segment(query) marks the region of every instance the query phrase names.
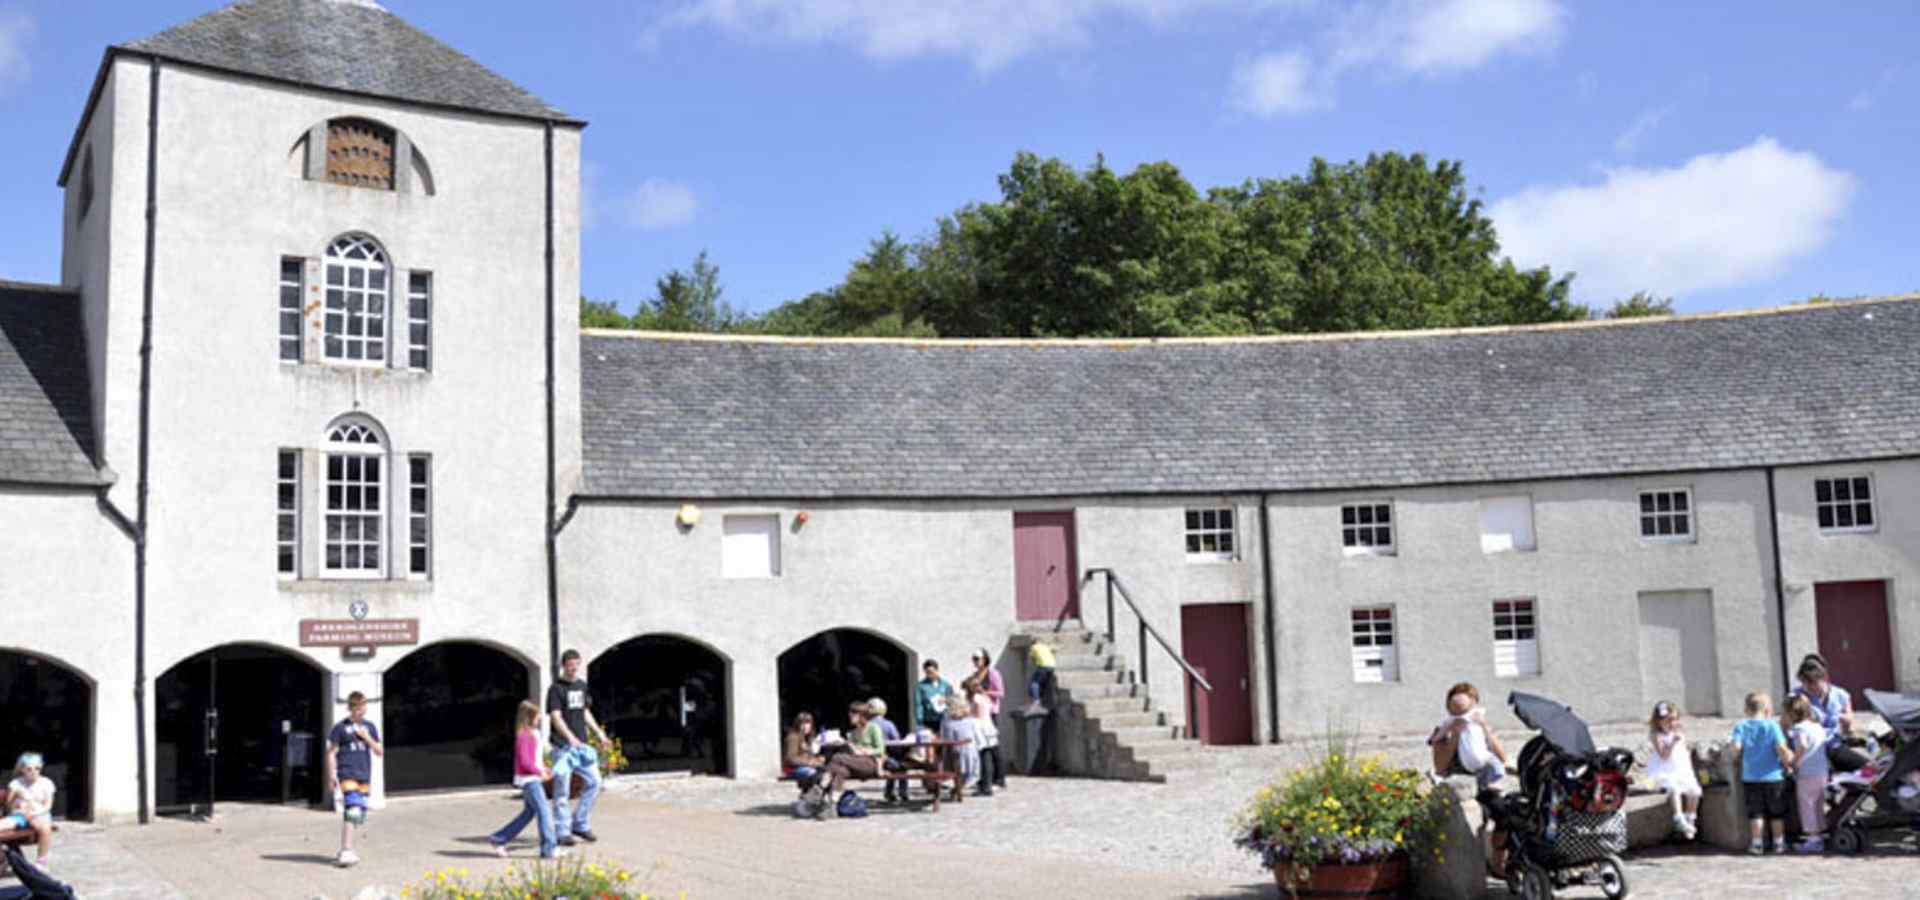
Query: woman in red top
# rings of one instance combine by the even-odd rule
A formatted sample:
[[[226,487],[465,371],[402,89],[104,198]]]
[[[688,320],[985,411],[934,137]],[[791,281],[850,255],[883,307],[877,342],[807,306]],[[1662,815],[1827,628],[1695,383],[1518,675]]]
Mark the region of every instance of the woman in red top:
[[[514,840],[529,823],[537,820],[541,858],[553,858],[566,855],[566,850],[557,848],[553,818],[543,785],[552,778],[552,772],[542,763],[542,744],[537,730],[542,714],[540,707],[529,701],[522,701],[519,706],[515,744],[513,784],[523,793],[524,807],[512,821],[488,837],[497,856],[507,857],[507,844]]]

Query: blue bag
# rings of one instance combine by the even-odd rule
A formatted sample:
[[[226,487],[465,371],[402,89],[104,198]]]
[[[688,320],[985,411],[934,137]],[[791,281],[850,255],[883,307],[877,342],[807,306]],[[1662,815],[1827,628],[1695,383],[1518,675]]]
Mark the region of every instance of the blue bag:
[[[836,808],[837,815],[841,818],[862,818],[868,815],[867,803],[855,791],[848,791],[839,798]]]

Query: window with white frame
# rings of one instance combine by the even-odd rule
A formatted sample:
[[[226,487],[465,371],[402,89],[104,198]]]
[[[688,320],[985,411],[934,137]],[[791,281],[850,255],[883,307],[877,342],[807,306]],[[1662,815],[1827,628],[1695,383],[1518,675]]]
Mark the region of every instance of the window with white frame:
[[[408,350],[407,367],[415,370],[426,371],[431,369],[431,335],[432,275],[427,272],[415,271],[409,273],[407,332]]]
[[[323,352],[326,360],[359,363],[382,363],[386,357],[386,329],[390,274],[386,254],[372,239],[363,235],[346,235],[335,240],[326,251]]]
[[[1876,523],[1871,481],[1869,476],[1850,476],[1838,478],[1818,479],[1814,481],[1817,517],[1820,529],[1824,531],[1865,531],[1874,529]]]
[[[280,450],[277,461],[277,525],[276,546],[278,575],[297,578],[299,572],[300,502],[300,453],[296,450]]]
[[[377,578],[383,574],[384,465],[386,449],[381,437],[370,424],[351,421],[335,426],[328,435],[325,457],[323,571],[327,576]]]
[[[1536,676],[1540,671],[1535,600],[1529,598],[1493,601],[1494,640],[1493,644],[1495,674],[1501,677]]]
[[[426,454],[413,454],[408,457],[408,547],[409,553],[408,574],[416,578],[429,578],[431,573],[431,457]]]
[[[1639,495],[1640,529],[1642,538],[1661,541],[1684,541],[1693,539],[1693,514],[1690,490],[1685,488],[1640,491]]]
[[[1394,635],[1394,609],[1389,607],[1354,608],[1351,612],[1351,657],[1354,681],[1358,683],[1398,682],[1397,657]]]
[[[722,526],[722,576],[728,578],[768,578],[780,575],[779,517],[772,514],[724,515]]]
[[[1347,552],[1393,553],[1395,545],[1392,517],[1392,507],[1390,502],[1365,502],[1341,506],[1342,540],[1343,547]]]
[[[1186,556],[1191,561],[1229,560],[1236,558],[1234,511],[1230,506],[1221,508],[1189,509],[1185,511],[1185,538]]]
[[[304,270],[304,262],[297,258],[282,258],[280,265],[278,311],[279,359],[284,362],[299,362],[302,357],[302,340]]]
[[[1514,496],[1485,498],[1480,503],[1481,543],[1483,553],[1496,553],[1512,551],[1530,551],[1536,548],[1530,496]]]

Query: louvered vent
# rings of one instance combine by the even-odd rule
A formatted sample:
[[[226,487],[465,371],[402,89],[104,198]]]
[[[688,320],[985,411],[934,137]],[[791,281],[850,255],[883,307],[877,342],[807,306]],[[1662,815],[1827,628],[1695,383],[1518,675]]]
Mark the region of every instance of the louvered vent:
[[[332,182],[354,186],[390,190],[394,187],[394,131],[364,120],[343,119],[330,122],[327,129],[326,179]]]

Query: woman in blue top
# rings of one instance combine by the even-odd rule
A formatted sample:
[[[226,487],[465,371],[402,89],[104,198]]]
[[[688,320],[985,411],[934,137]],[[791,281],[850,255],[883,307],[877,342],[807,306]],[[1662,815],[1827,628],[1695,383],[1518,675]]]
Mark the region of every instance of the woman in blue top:
[[[1815,717],[1827,735],[1828,758],[1834,772],[1852,772],[1871,760],[1867,753],[1846,743],[1853,730],[1853,706],[1848,691],[1831,683],[1829,666],[1822,656],[1816,653],[1804,658],[1797,672],[1800,685],[1792,689],[1788,698],[1789,704],[1793,697],[1805,697],[1813,709]]]

